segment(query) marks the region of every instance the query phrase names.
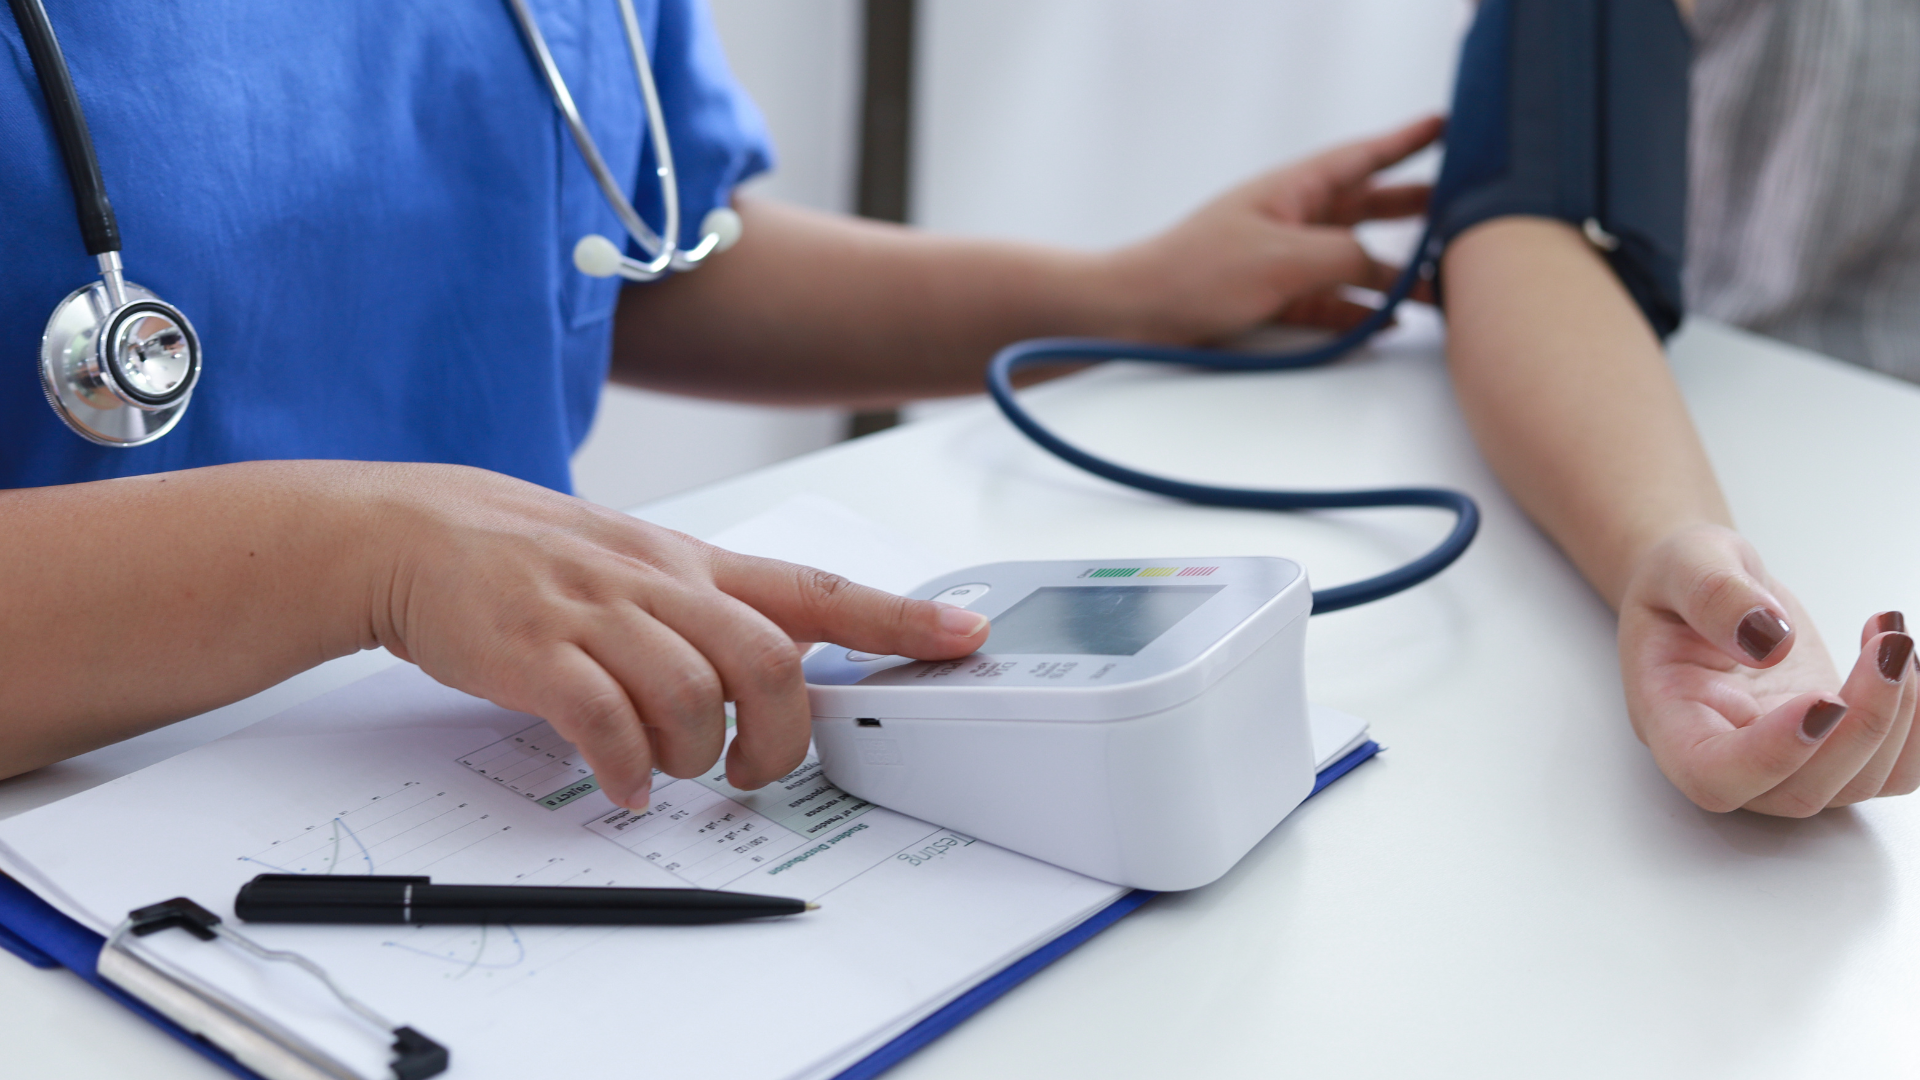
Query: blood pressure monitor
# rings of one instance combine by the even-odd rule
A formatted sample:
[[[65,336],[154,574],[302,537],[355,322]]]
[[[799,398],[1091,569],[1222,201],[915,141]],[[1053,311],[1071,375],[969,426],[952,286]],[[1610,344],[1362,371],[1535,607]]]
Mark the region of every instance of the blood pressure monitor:
[[[1247,558],[1013,562],[974,567],[931,581],[910,595],[968,607],[991,618],[992,630],[982,651],[959,660],[921,661],[824,646],[805,661],[815,741],[828,778],[853,795],[1103,880],[1157,890],[1191,889],[1219,878],[1312,791],[1314,763],[1303,686],[1303,649],[1312,596],[1303,568],[1287,559]]]

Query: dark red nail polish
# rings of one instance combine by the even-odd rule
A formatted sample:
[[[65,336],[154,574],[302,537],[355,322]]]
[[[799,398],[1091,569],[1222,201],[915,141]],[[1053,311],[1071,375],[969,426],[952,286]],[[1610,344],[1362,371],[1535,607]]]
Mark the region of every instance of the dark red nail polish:
[[[1809,707],[1803,718],[1802,727],[1804,737],[1810,741],[1817,741],[1826,735],[1844,716],[1848,710],[1848,706],[1841,702],[1821,700]]]
[[[1882,676],[1890,682],[1899,682],[1904,676],[1906,668],[1914,652],[1913,638],[1904,633],[1891,633],[1882,638],[1877,658],[1877,665]]]
[[[1907,629],[1903,614],[1898,611],[1888,611],[1880,614],[1876,620],[1876,633],[1903,632]]]
[[[1790,627],[1780,615],[1766,608],[1756,608],[1744,617],[1737,630],[1737,641],[1741,648],[1755,661],[1765,660],[1772,653],[1790,632]]]

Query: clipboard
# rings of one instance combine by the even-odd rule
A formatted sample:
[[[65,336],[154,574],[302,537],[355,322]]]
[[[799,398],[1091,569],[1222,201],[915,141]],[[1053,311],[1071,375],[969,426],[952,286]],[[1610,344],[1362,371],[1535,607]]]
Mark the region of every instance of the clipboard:
[[[214,1022],[201,1022],[202,1038],[171,1017],[168,1003],[148,1000],[159,997],[151,982],[142,986],[133,975],[138,994],[100,973],[110,940],[69,918],[16,880],[0,873],[0,946],[39,969],[66,968],[240,1080],[279,1080],[289,1072],[268,1076],[242,1062],[241,1057],[262,1060],[244,1047],[277,1047],[280,1053],[298,1056],[300,1048],[287,1042],[289,1036],[249,1016],[243,1005]],[[1147,890],[1134,890],[975,985],[837,1075],[832,1080],[872,1080],[1157,895]],[[446,1068],[449,1051],[409,1028],[397,1028],[393,1080],[422,1080]],[[1380,751],[1380,745],[1369,738],[1318,772],[1310,799]],[[174,920],[154,929],[184,927],[196,918],[169,910],[153,917]],[[129,969],[109,960],[106,966],[127,982]],[[226,1047],[243,1048],[240,1058]],[[411,1042],[402,1030],[423,1041]]]

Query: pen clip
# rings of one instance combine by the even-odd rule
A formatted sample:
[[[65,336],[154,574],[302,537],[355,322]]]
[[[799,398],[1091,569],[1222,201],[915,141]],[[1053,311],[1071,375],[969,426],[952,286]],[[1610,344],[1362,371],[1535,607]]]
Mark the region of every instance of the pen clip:
[[[263,873],[255,876],[250,883],[288,883],[326,887],[337,887],[343,884],[350,885],[374,884],[431,885],[431,878],[427,876],[333,874],[283,874]]]
[[[321,1049],[240,1002],[197,981],[157,957],[144,956],[132,949],[131,939],[178,927],[207,942],[219,938],[259,959],[291,963],[314,976],[348,1009],[393,1038],[392,1080],[426,1080],[448,1069],[449,1049],[410,1027],[395,1025],[345,991],[317,964],[296,952],[268,948],[224,924],[220,917],[187,898],[178,897],[133,911],[108,937],[97,962],[97,973],[190,1032],[205,1039],[268,1080],[361,1080],[357,1073]]]

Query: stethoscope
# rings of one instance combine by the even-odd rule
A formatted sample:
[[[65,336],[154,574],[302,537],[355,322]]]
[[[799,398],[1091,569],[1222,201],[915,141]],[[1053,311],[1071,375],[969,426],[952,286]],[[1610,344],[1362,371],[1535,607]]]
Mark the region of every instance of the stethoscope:
[[[41,0],[8,0],[41,86],[73,192],[79,225],[88,253],[97,260],[101,279],[73,291],[57,306],[47,324],[39,352],[40,379],[50,405],[67,426],[89,441],[108,447],[136,447],[160,438],[180,422],[202,373],[201,343],[185,314],[124,276],[119,234],[86,121],[62,51]],[[658,163],[664,213],[662,232],[651,230],[629,200],[586,127],[526,0],[507,0],[553,97],[604,197],[645,259],[632,258],[606,236],[588,234],[575,245],[572,262],[584,274],[643,282],[697,267],[707,256],[731,247],[741,233],[740,217],[729,207],[716,208],[702,220],[700,241],[691,248],[681,249],[679,193],[668,133],[632,0],[618,1]]]

